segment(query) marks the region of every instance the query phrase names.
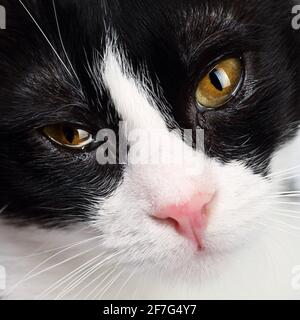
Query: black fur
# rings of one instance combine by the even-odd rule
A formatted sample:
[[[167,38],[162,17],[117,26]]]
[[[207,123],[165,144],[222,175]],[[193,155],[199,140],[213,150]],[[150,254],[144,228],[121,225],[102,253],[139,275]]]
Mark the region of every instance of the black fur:
[[[0,165],[0,208],[7,206],[2,215],[24,223],[40,223],[47,226],[65,226],[70,222],[91,220],[95,198],[105,199],[118,185],[122,178],[123,166],[101,166],[96,162],[95,149],[88,152],[74,152],[55,146],[41,134],[41,128],[49,124],[62,123],[73,123],[93,133],[102,128],[117,129],[119,119],[107,94],[87,70],[92,65],[95,52],[103,53],[107,31],[114,30],[118,37],[118,42],[125,50],[136,72],[145,65],[153,83],[159,85],[172,112],[173,120],[182,128],[203,127],[206,133],[206,150],[209,156],[217,158],[224,162],[235,160],[243,161],[258,174],[266,174],[273,152],[293,134],[300,119],[299,98],[299,52],[298,33],[291,28],[291,1],[269,0],[125,0],[55,0],[64,45],[79,79],[68,73],[18,0],[0,1],[7,9],[7,29],[0,31],[0,137],[1,144]],[[245,79],[240,93],[221,110],[198,113],[194,94],[198,82],[215,61],[227,56],[242,57],[245,68]],[[51,0],[23,0],[25,4],[36,19],[67,66],[67,61],[61,46]]]

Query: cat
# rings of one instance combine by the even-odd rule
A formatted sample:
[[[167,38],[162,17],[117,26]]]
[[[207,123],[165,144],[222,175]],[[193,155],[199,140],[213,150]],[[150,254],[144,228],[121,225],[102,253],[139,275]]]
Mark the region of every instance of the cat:
[[[0,3],[6,8],[6,30],[0,30],[0,134],[1,143],[0,164],[0,264],[5,272],[5,289],[0,292],[3,299],[201,298],[300,298],[294,279],[300,261],[297,219],[299,190],[295,184],[287,191],[286,183],[298,175],[300,103],[299,32],[291,28],[293,1],[265,0],[184,0],[85,0],[5,0]]]

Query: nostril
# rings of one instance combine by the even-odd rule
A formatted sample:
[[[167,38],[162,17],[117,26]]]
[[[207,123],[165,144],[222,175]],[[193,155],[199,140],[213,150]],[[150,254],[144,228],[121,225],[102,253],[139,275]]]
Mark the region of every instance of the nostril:
[[[172,227],[176,229],[177,230],[179,229],[180,225],[178,221],[172,218],[162,218],[154,216],[152,218],[161,224],[164,224]]]
[[[164,219],[167,224],[173,227],[177,230],[179,229],[180,225],[178,221],[172,218],[167,218],[165,219]]]

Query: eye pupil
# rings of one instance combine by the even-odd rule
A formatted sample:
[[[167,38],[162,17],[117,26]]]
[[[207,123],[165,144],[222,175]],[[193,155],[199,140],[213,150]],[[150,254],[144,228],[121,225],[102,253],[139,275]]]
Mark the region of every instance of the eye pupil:
[[[63,127],[62,130],[65,138],[71,145],[74,141],[75,137],[75,130],[73,128],[69,127]]]
[[[225,105],[232,97],[236,96],[242,84],[243,77],[243,72],[241,60],[240,58],[229,58],[221,61],[209,72],[202,79],[198,84],[195,94],[196,99],[197,103],[197,107],[206,108],[218,108]]]
[[[209,77],[212,84],[217,90],[222,91],[223,91],[223,87],[218,75],[218,73],[216,69],[214,69],[214,70],[210,72]]]
[[[93,135],[88,132],[75,126],[74,127],[66,125],[58,124],[56,125],[50,125],[43,128],[44,135],[57,144],[64,147],[82,150],[94,141]]]

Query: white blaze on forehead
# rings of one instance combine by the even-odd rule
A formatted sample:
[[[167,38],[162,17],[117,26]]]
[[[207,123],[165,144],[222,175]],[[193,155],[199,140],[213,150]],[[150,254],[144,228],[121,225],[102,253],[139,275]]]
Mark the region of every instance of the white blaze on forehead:
[[[145,84],[134,76],[130,65],[122,54],[108,45],[103,63],[102,72],[103,81],[105,86],[109,92],[115,108],[126,125],[126,134],[128,141],[132,148],[129,154],[129,162],[133,164],[141,163],[144,164],[180,164],[185,166],[189,163],[194,165],[196,163],[195,156],[199,161],[200,153],[195,153],[191,146],[187,145],[177,131],[169,132],[165,118],[166,114],[163,106],[159,108]],[[130,140],[130,135],[134,141],[134,148]],[[138,140],[134,138],[138,136]]]
[[[161,115],[155,107],[154,101],[150,98],[142,84],[137,83],[132,74],[129,65],[121,55],[121,54],[110,47],[108,47],[103,64],[103,80],[104,84],[109,91],[115,107],[122,119],[127,122],[130,131],[131,130],[142,128],[145,129],[167,129],[165,122]]]
[[[139,141],[130,145],[129,158],[129,165],[126,171],[124,182],[128,189],[127,195],[131,193],[137,193],[141,192],[145,195],[145,190],[148,190],[148,195],[158,207],[178,202],[187,201],[196,193],[201,191],[199,182],[205,171],[205,166],[209,163],[202,152],[195,152],[192,147],[186,144],[176,132],[170,132],[165,121],[164,114],[159,109],[146,86],[134,76],[126,59],[119,53],[109,47],[104,58],[102,70],[103,82],[109,93],[116,109],[123,121],[127,122],[127,139],[132,131],[143,130],[145,134],[139,134]],[[141,155],[145,157],[145,162],[137,161]],[[204,189],[207,190],[208,186]]]
[[[110,45],[106,52],[103,63],[102,72],[103,81],[105,86],[109,92],[115,108],[122,119],[126,124],[126,137],[138,137],[138,139],[133,138],[135,147],[131,149],[129,162],[134,164],[139,163],[148,164],[178,164],[185,165],[189,163],[196,164],[194,157],[200,158],[200,153],[195,153],[193,149],[184,142],[177,131],[170,132],[165,121],[165,113],[159,109],[150,92],[145,84],[134,76],[130,66],[125,57],[111,47]],[[137,159],[138,155],[142,155],[142,159]],[[158,155],[160,160],[158,163]],[[147,160],[143,161],[144,157]]]

